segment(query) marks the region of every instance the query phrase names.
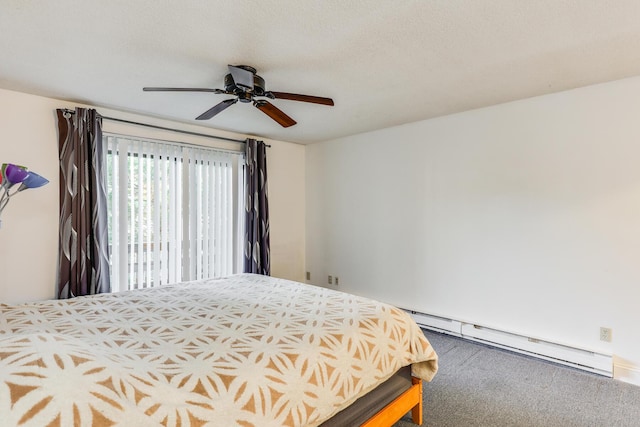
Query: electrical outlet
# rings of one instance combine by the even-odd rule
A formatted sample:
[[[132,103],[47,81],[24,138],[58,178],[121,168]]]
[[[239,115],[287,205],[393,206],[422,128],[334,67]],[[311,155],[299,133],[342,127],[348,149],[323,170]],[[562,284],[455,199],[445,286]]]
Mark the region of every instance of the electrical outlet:
[[[330,274],[328,277],[328,284],[333,284],[333,278]]]
[[[337,276],[335,276],[335,285],[338,286],[339,286],[339,277]]]
[[[306,280],[311,280],[311,274],[308,270],[306,273]]]
[[[601,341],[610,342],[612,341],[612,332],[611,328],[601,327],[600,330],[600,339]]]

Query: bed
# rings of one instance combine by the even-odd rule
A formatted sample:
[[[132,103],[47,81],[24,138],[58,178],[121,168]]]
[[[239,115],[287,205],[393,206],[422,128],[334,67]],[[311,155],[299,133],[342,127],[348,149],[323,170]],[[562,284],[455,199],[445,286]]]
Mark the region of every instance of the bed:
[[[379,302],[324,288],[259,275],[243,274],[227,277],[132,291],[0,307],[0,410],[3,425],[38,426],[90,425],[95,426],[304,426],[391,425],[410,410],[415,423],[422,423],[422,380],[430,381],[437,371],[437,356],[417,325],[403,311]]]

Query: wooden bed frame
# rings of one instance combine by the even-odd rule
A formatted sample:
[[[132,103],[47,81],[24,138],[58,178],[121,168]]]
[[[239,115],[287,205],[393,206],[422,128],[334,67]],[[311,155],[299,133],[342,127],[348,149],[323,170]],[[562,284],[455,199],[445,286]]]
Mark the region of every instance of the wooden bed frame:
[[[412,379],[412,386],[368,420],[360,426],[363,427],[379,427],[383,426],[390,427],[399,420],[405,414],[411,410],[412,416],[412,420],[416,425],[421,425],[423,421],[422,390],[422,380],[414,377]]]

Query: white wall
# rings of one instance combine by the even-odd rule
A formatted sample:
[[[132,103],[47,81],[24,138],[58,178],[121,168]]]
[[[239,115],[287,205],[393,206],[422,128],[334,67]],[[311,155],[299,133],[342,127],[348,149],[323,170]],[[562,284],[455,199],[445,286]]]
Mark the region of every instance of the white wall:
[[[0,163],[7,162],[24,165],[50,180],[50,184],[38,189],[30,190],[17,194],[2,214],[2,226],[0,230],[0,302],[11,303],[54,298],[57,255],[59,173],[55,108],[74,108],[77,104],[0,89]],[[304,280],[304,214],[305,210],[304,185],[304,146],[280,141],[264,140],[272,146],[268,151],[271,233],[272,275],[297,280]],[[120,124],[104,120],[104,131],[119,132],[137,135],[233,148],[237,148],[237,144],[217,143],[210,139],[194,137]],[[128,114],[102,108],[97,108],[103,115],[244,140],[244,135],[236,135],[207,128]]]
[[[305,273],[305,146],[301,145],[269,140],[264,140],[272,146],[268,150],[268,184],[270,217],[271,275],[277,277],[285,278],[303,282]]]
[[[640,156],[640,77],[481,109],[307,146],[307,228],[306,263],[314,284],[326,285],[327,274],[340,276],[340,289],[387,301],[406,308],[615,354],[615,377],[640,384],[640,309]],[[613,343],[599,342],[599,326],[613,328]]]
[[[58,220],[58,156],[55,108],[68,106],[52,99],[41,98],[0,90],[0,163],[8,162],[24,165],[50,180],[49,184],[41,188],[25,191],[15,196],[2,214],[2,228],[0,228],[0,302],[15,302],[54,297],[55,286]]]

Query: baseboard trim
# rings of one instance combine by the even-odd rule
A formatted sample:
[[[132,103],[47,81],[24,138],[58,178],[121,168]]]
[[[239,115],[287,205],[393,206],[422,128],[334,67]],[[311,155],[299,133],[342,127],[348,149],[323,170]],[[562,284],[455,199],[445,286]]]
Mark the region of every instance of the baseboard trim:
[[[613,371],[614,379],[627,383],[638,386],[640,386],[640,370],[639,368],[623,364],[614,363]]]

